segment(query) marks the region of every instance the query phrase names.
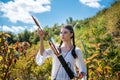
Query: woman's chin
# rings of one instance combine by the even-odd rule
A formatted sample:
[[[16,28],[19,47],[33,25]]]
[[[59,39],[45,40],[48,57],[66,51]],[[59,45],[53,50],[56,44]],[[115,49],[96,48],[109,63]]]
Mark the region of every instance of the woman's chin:
[[[62,39],[60,40],[64,41],[66,40]]]

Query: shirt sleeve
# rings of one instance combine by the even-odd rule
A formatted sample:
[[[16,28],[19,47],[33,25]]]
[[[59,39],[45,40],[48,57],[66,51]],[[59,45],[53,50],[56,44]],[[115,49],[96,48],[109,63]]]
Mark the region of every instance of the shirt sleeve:
[[[42,56],[40,53],[40,49],[38,52],[36,56],[36,62],[39,66],[43,64],[46,58],[51,57],[53,52],[50,48],[45,50],[44,51]]]
[[[76,50],[77,57],[76,60],[76,66],[78,67],[79,71],[79,72],[83,72],[86,73],[87,72],[85,63],[84,62],[83,56],[81,51],[78,47]]]

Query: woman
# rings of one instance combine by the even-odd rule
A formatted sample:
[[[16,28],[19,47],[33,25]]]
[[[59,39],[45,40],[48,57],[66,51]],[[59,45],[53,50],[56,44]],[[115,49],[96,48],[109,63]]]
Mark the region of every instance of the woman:
[[[58,49],[60,53],[64,58],[66,62],[71,69],[74,73],[74,75],[76,75],[75,64],[79,70],[79,78],[82,78],[84,80],[83,77],[85,76],[86,72],[86,66],[85,66],[81,50],[77,47],[76,48],[74,36],[74,31],[72,25],[68,24],[69,25],[64,25],[61,29],[60,33],[60,37],[61,41],[59,46],[57,46]],[[56,55],[54,53],[52,49],[51,48],[47,49],[44,49],[44,45],[43,40],[44,32],[40,29],[38,29],[38,33],[40,38],[40,49],[36,57],[36,62],[38,65],[42,65],[42,64],[47,56],[51,56],[53,60],[52,61],[52,71],[51,80],[70,80],[69,76],[68,75],[63,67],[60,62]]]

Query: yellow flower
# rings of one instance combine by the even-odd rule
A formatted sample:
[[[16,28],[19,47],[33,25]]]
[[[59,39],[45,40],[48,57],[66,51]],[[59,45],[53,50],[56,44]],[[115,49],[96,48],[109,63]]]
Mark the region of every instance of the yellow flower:
[[[5,37],[10,37],[10,35],[9,34],[5,34],[4,33]]]
[[[50,77],[49,75],[48,80],[51,80],[51,76]]]
[[[2,39],[0,37],[0,42],[2,42]]]
[[[109,69],[113,69],[109,66],[105,66],[105,68],[111,70]]]
[[[99,67],[98,66],[97,71],[102,72],[103,70]]]
[[[0,62],[3,58],[2,55],[1,57],[0,55]]]
[[[93,59],[93,62],[97,62],[98,64],[99,60],[95,59]]]

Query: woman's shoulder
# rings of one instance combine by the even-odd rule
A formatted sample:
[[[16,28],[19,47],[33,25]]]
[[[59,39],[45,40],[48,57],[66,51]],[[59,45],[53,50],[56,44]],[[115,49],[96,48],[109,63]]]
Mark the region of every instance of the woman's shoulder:
[[[77,52],[81,52],[81,49],[78,47],[76,47],[75,50]]]
[[[75,50],[82,50],[78,47],[76,47]]]

